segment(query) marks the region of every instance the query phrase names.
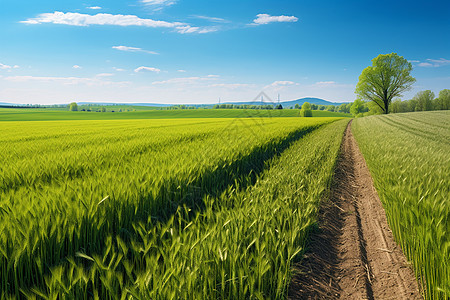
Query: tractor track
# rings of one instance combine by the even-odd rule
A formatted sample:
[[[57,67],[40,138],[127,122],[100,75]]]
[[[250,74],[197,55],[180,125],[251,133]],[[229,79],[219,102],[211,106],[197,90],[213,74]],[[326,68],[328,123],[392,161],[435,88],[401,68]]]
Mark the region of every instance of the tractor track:
[[[373,184],[371,176],[364,159],[352,134],[350,122],[344,134],[340,155],[336,168],[334,182],[329,200],[323,202],[319,212],[319,228],[311,236],[311,242],[303,260],[298,264],[294,266],[294,276],[289,289],[289,299],[422,299],[418,284],[410,265],[401,250],[394,240],[392,233],[389,228],[384,210]]]

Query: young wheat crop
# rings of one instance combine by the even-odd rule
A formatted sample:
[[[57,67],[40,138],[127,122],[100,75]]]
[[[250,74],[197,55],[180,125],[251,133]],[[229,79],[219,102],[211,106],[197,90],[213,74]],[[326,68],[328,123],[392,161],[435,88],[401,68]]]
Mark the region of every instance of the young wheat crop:
[[[352,127],[359,146],[366,160],[374,180],[375,186],[386,211],[388,221],[396,239],[401,246],[408,259],[413,263],[416,274],[424,287],[426,299],[450,299],[450,204],[449,200],[450,190],[450,112],[435,112],[411,113],[369,117],[355,120]]]

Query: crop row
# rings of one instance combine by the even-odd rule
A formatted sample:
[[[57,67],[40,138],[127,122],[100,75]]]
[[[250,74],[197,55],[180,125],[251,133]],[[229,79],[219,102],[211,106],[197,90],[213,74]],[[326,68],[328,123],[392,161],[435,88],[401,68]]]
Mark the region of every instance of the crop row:
[[[119,238],[128,246],[140,231],[138,224],[143,224],[147,230],[154,230],[170,221],[183,205],[189,213],[182,218],[188,219],[207,209],[205,197],[216,198],[231,186],[238,184],[242,190],[253,184],[265,167],[267,162],[290,146],[292,142],[318,127],[336,119],[306,120],[285,120],[281,119],[261,120],[239,120],[231,123],[227,120],[146,120],[71,122],[9,122],[2,127],[9,127],[0,135],[3,168],[0,172],[1,181],[0,208],[1,219],[0,224],[0,255],[1,287],[4,294],[25,295],[32,287],[41,288],[54,284],[53,275],[56,271],[66,272],[70,263],[78,252],[93,256],[103,253],[111,247],[109,240]],[[88,292],[97,290],[92,281],[84,287]]]
[[[450,189],[450,130],[450,112],[423,112],[371,117],[358,119],[353,124],[353,131],[373,177],[375,186],[386,211],[389,223],[395,237],[401,246],[408,259],[413,263],[416,274],[425,289],[426,299],[450,299],[450,205],[449,201]]]

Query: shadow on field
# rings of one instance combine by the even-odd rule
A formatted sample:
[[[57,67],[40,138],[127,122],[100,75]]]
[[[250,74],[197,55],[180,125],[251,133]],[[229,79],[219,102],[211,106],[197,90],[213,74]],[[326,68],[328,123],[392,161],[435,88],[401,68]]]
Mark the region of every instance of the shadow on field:
[[[197,213],[205,209],[205,197],[217,197],[230,188],[244,189],[254,184],[271,159],[279,155],[294,142],[323,125],[324,124],[300,129],[291,133],[285,138],[272,140],[266,144],[252,149],[249,153],[238,158],[231,163],[219,162],[218,167],[206,170],[192,178],[185,178],[181,181],[175,179],[161,183],[157,193],[148,195],[142,195],[136,202],[130,203],[124,199],[111,199],[100,204],[92,203],[86,207],[86,212],[75,225],[68,222],[61,227],[70,226],[72,234],[61,236],[60,231],[54,229],[51,225],[46,229],[47,235],[37,241],[32,251],[17,257],[14,266],[2,273],[7,283],[6,294],[17,294],[18,290],[28,291],[32,287],[45,288],[45,277],[51,274],[54,267],[68,262],[68,258],[74,257],[78,251],[91,257],[96,254],[102,256],[108,247],[107,242],[108,237],[114,237],[118,236],[127,243],[140,236],[135,226],[141,222],[147,227],[154,226],[159,223],[165,223],[173,217],[182,219],[187,223]],[[24,269],[32,270],[31,274],[40,274],[43,276],[25,276],[18,282],[15,276],[18,269]],[[76,262],[88,267],[94,262],[81,258],[76,258]],[[0,264],[11,266],[3,257]]]

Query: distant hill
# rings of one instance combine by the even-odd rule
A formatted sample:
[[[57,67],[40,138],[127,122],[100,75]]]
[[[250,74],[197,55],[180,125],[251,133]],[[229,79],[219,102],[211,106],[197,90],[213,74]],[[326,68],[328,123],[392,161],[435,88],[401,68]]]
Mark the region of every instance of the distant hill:
[[[306,97],[305,98],[301,98],[296,100],[287,101],[283,101],[279,102],[281,103],[283,107],[287,108],[291,106],[295,106],[295,104],[303,105],[303,103],[308,102],[311,104],[324,105],[333,105],[338,106],[344,103],[342,102],[333,102],[318,98]],[[223,104],[252,105],[258,105],[262,103],[259,101],[248,101],[246,102],[227,102]],[[263,101],[263,104],[278,104],[278,102],[275,102]]]
[[[333,102],[318,98],[312,98],[306,97],[308,98],[301,98],[296,100],[281,102],[281,103],[284,107],[295,106],[295,104],[303,105],[303,103],[308,102],[311,104],[322,105],[331,105],[338,106],[344,103],[348,104],[346,103],[348,102]]]

